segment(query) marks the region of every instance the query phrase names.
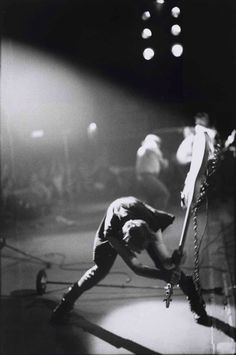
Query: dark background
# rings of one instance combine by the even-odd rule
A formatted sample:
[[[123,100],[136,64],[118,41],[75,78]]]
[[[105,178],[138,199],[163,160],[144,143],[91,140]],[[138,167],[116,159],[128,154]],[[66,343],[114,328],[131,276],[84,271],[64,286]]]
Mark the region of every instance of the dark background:
[[[75,65],[88,69],[99,75],[107,77],[122,86],[126,86],[131,90],[154,101],[183,103],[182,109],[192,120],[192,115],[200,109],[209,112],[214,121],[223,134],[227,134],[234,125],[235,111],[234,88],[235,38],[235,1],[231,0],[220,1],[216,0],[167,0],[163,11],[157,11],[155,1],[123,0],[76,1],[52,0],[4,0],[2,6],[2,37],[12,39],[41,48],[62,57]],[[179,58],[172,57],[166,49],[174,41],[168,29],[174,20],[170,15],[170,8],[180,5],[182,11],[178,22],[182,28],[182,33],[180,39],[184,46],[184,55]],[[145,61],[141,54],[144,47],[144,42],[140,35],[143,23],[140,16],[147,8],[152,14],[152,19],[149,24],[153,31],[153,37],[148,41],[158,52],[157,58],[149,62]]]
[[[162,137],[162,151],[171,164],[168,170],[162,177],[171,190],[174,203],[178,200],[184,177],[184,170],[176,165],[175,153],[183,137],[183,126],[194,125],[194,115],[201,110],[208,113],[212,124],[225,140],[235,127],[235,31],[235,18],[236,2],[228,0],[166,0],[163,6],[154,1],[126,0],[5,0],[1,6],[3,75],[7,87],[2,86],[3,103],[1,144],[2,148],[2,185],[5,198],[15,216],[15,206],[24,207],[28,216],[28,209],[40,205],[45,214],[45,196],[50,195],[46,208],[61,201],[64,209],[72,199],[75,203],[83,199],[106,198],[137,193],[135,182],[135,160],[137,150],[146,134],[153,132]],[[219,175],[221,179],[218,189],[222,195],[232,195],[234,183],[234,156],[229,151]],[[170,51],[172,44],[177,41],[183,44],[184,50],[182,57],[175,58]],[[156,56],[151,61],[145,61],[141,53],[148,45],[156,51]],[[179,23],[182,29],[181,35],[176,39],[170,32],[171,24]],[[93,138],[89,137],[87,127],[95,120],[99,130]],[[40,140],[32,139],[29,133],[40,128],[46,133]],[[145,25],[152,30],[153,36],[145,41],[140,35]],[[180,6],[181,16],[175,20],[171,15],[172,6]],[[148,10],[152,16],[146,23],[142,19],[142,14]],[[63,181],[59,197],[55,181],[59,178]],[[16,51],[22,46],[23,51],[27,48],[22,57]]]

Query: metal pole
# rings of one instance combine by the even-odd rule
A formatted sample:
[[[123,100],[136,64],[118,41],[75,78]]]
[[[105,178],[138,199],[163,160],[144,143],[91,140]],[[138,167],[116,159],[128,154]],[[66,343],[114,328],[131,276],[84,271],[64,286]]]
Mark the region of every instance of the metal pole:
[[[1,278],[2,273],[1,266],[2,264],[1,259],[2,261],[1,256],[2,256],[1,251],[3,247],[4,247],[6,243],[5,242],[5,238],[0,238],[0,298],[1,300],[2,288],[2,276]]]
[[[65,160],[66,179],[66,184],[67,192],[69,196],[69,201],[71,202],[72,195],[71,192],[71,173],[70,158],[68,140],[68,132],[65,132],[62,137],[63,137],[63,144]]]
[[[1,298],[1,286],[2,282],[1,273],[1,246],[0,249],[0,300]]]

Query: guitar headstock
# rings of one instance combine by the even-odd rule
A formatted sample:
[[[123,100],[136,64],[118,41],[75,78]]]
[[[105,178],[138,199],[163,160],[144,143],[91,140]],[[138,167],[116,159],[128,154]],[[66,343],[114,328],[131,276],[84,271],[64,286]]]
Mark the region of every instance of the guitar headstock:
[[[166,283],[168,284],[164,287],[165,289],[165,297],[163,301],[166,302],[166,308],[169,308],[170,302],[172,301],[172,297],[171,299],[173,292],[173,285],[170,283]]]

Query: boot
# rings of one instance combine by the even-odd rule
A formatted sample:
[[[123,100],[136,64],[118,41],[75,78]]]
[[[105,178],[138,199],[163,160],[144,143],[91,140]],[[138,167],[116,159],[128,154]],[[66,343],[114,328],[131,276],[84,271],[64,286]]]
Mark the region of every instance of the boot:
[[[187,299],[189,303],[190,309],[193,314],[195,321],[199,324],[207,326],[211,326],[211,319],[207,314],[205,309],[206,307],[203,297],[198,293],[195,287],[193,280],[191,276],[186,276],[184,275],[181,279],[179,284],[181,288],[187,297]]]
[[[60,323],[66,320],[66,316],[68,316],[73,307],[76,300],[79,297],[80,293],[80,289],[77,282],[75,284],[71,286],[68,290],[68,291],[63,297],[60,302],[55,308],[52,313],[51,320],[52,323]]]

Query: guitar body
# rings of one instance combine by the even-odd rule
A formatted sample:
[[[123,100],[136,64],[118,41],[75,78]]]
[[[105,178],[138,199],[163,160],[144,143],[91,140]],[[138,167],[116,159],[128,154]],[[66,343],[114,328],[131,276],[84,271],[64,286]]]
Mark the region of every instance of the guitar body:
[[[209,154],[209,144],[208,142],[209,138],[206,132],[201,132],[196,135],[194,141],[192,158],[190,168],[186,178],[184,188],[181,194],[182,199],[183,203],[182,202],[183,207],[186,207],[186,212],[180,240],[179,245],[179,250],[183,251],[186,236],[192,208],[197,201],[200,196],[201,188],[205,176]]]
[[[182,255],[184,247],[185,242],[192,210],[194,206],[197,202],[201,192],[201,187],[203,183],[206,171],[209,154],[209,135],[205,132],[200,132],[195,135],[193,147],[192,158],[190,168],[186,178],[184,188],[181,194],[182,202],[182,207],[186,207],[186,211],[179,244],[179,250]],[[169,282],[166,287],[166,296],[164,300],[166,303],[166,307],[168,308],[170,303],[173,292],[173,285]]]

